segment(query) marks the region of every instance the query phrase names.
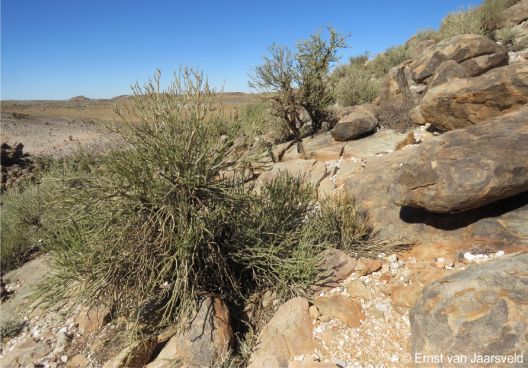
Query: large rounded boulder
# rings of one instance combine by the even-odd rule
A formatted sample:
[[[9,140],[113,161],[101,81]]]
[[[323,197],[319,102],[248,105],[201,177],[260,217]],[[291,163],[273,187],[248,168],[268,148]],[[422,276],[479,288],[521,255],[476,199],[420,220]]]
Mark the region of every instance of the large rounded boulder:
[[[528,350],[528,252],[511,256],[505,256],[487,263],[473,266],[467,269],[434,282],[426,287],[410,314],[413,360],[419,365],[428,357],[435,357],[442,360],[442,364],[435,365],[444,367],[457,366],[476,366],[497,367],[514,366],[526,364],[525,354]]]
[[[528,63],[517,63],[494,69],[480,76],[472,78],[456,78],[447,83],[441,84],[429,90],[423,98],[420,109],[425,121],[437,128],[445,131],[462,128],[481,123],[490,118],[498,116],[518,108],[528,102]]]

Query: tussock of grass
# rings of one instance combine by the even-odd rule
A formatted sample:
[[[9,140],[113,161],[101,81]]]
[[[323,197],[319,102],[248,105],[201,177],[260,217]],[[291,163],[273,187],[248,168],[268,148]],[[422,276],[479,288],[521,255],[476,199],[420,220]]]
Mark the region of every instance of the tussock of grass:
[[[449,38],[461,34],[470,34],[485,35],[486,31],[483,22],[483,17],[478,8],[472,8],[449,13],[442,21],[439,31],[440,34],[443,39]]]

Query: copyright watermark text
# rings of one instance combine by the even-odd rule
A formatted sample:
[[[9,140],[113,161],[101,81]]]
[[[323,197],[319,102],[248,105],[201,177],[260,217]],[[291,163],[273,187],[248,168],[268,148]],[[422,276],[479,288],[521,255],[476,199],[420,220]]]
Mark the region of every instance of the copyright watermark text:
[[[455,355],[441,354],[434,355],[428,354],[416,353],[413,355],[410,354],[404,357],[403,361],[407,363],[424,364],[448,364],[452,365],[461,364],[473,364],[477,365],[496,364],[523,364],[525,361],[524,354],[498,355],[486,355],[474,353],[473,355],[453,354]]]

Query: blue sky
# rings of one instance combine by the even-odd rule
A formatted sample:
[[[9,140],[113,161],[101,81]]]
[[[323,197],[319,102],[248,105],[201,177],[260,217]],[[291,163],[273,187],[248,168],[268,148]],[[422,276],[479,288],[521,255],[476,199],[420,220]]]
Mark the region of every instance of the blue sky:
[[[343,63],[349,56],[369,51],[374,54],[391,46],[403,43],[418,30],[428,27],[437,28],[443,16],[451,11],[478,4],[479,0],[372,0],[368,1],[336,0],[315,1],[311,0],[229,0],[223,1],[108,0],[1,0],[1,99],[65,99],[77,95],[83,95],[93,98],[106,98],[129,93],[131,83],[144,81],[159,67],[166,78],[181,65],[193,65],[203,70],[212,84],[227,91],[248,91],[247,76],[253,67],[259,64],[273,42],[292,47],[322,26],[331,25],[339,32],[352,34],[349,40],[350,48],[342,51]]]

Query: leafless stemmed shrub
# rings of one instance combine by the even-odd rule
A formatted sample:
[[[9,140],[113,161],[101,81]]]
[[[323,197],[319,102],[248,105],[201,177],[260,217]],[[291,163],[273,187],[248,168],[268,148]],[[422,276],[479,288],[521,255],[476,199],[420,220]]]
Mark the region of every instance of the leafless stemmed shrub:
[[[339,35],[336,31],[329,27],[328,29],[329,35],[327,40],[323,39],[321,32],[314,34],[308,40],[300,42],[295,53],[288,48],[273,44],[270,49],[270,56],[265,58],[263,64],[256,67],[250,81],[250,87],[263,94],[263,98],[269,105],[273,114],[281,119],[288,127],[298,142],[300,142],[302,134],[301,130],[310,120],[311,124],[310,129],[312,133],[318,131],[327,116],[327,108],[335,100],[332,86],[328,81],[330,68],[338,61],[337,50],[346,46],[346,36]],[[309,120],[303,118],[304,113],[308,114]]]

